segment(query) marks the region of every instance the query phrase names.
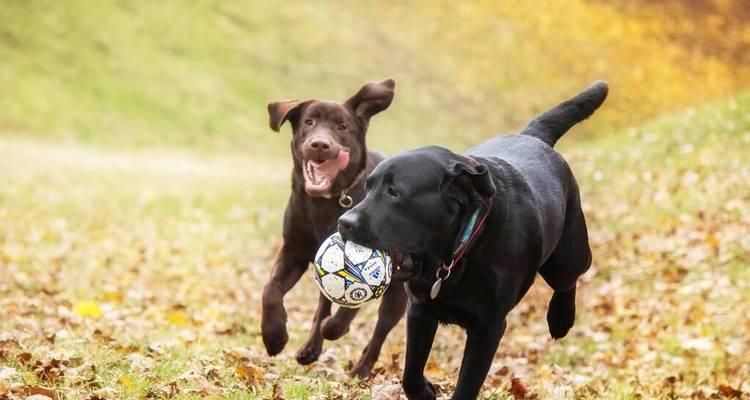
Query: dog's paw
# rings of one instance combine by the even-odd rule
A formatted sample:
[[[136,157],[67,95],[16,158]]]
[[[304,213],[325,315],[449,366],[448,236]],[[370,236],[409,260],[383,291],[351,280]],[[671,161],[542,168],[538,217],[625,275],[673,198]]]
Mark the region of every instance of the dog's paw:
[[[297,353],[295,357],[297,362],[302,365],[307,365],[317,361],[322,351],[322,340],[320,341],[308,341]]]
[[[551,335],[553,339],[559,339],[565,337],[573,325],[575,318],[575,297],[568,292],[555,292],[549,304],[547,315],[548,326]]]
[[[285,328],[280,329],[282,330],[264,331],[262,335],[263,342],[267,352],[270,356],[274,356],[280,353],[285,347],[288,341],[288,335]]]
[[[410,384],[408,381],[404,381],[403,388],[407,398],[410,400],[436,400],[436,392],[434,387],[427,379],[423,377],[420,381],[422,382],[418,381],[414,384]]]
[[[349,332],[349,325],[342,322],[335,318],[335,315],[324,318],[321,328],[321,333],[324,339],[329,340],[336,340],[340,338]]]
[[[374,361],[367,359],[365,354],[351,369],[348,373],[351,377],[355,377],[361,380],[365,380],[371,376],[372,369],[374,365]]]
[[[280,353],[286,345],[289,339],[285,323],[286,319],[286,314],[282,307],[281,311],[276,311],[272,313],[264,313],[262,318],[261,327],[262,339],[267,352],[270,356],[274,356]]]

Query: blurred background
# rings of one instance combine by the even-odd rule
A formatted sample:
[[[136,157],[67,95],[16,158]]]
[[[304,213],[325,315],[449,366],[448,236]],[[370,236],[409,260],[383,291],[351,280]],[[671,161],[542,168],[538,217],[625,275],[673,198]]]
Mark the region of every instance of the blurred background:
[[[610,97],[591,118],[573,129],[557,146],[578,176],[595,262],[579,285],[577,323],[565,341],[550,342],[544,316],[551,291],[539,281],[509,317],[509,326],[487,381],[482,399],[537,398],[748,398],[750,393],[750,103],[750,6],[746,0],[392,1],[96,1],[0,0],[0,398],[38,393],[67,398],[397,399],[403,358],[403,324],[389,338],[373,379],[359,384],[344,376],[350,361],[357,359],[373,328],[376,305],[366,306],[345,339],[327,344],[320,362],[306,369],[297,365],[293,355],[305,340],[314,309],[315,286],[307,275],[288,297],[290,343],[280,357],[267,358],[259,337],[260,294],[280,240],[281,220],[290,185],[289,126],[274,134],[268,127],[267,102],[287,98],[345,100],[365,82],[393,76],[397,83],[394,103],[370,122],[368,145],[389,154],[430,143],[460,151],[492,135],[518,130],[532,117],[602,78],[610,84]],[[446,393],[452,391],[464,338],[462,331],[447,326],[439,332],[427,374]]]
[[[530,117],[598,79],[606,79],[613,89],[607,104],[577,137],[603,134],[637,124],[653,116],[738,92],[750,76],[750,7],[742,0],[598,1],[594,0],[509,2],[483,1],[460,4],[448,1],[382,2],[276,2],[208,1],[182,2],[103,1],[94,6],[85,1],[4,1],[0,9],[0,58],[0,127],[2,134],[117,146],[168,146],[267,153],[270,149],[288,150],[267,128],[265,103],[281,98],[346,99],[365,81],[394,76],[398,85],[396,102],[385,118],[377,119],[370,141],[388,153],[424,143],[468,144],[488,135],[520,128]]]

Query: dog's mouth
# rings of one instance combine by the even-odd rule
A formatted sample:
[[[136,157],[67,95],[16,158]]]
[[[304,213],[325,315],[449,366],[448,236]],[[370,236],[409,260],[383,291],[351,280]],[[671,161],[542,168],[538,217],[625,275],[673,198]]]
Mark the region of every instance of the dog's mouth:
[[[393,279],[397,281],[406,281],[414,277],[420,272],[422,264],[420,256],[398,250],[392,250],[387,253],[389,253],[393,267]]]
[[[322,161],[312,160],[303,160],[303,174],[305,182],[305,190],[307,194],[313,197],[325,197],[330,195],[330,190],[339,172],[345,170],[349,163],[350,157],[348,152],[341,150],[336,157],[331,159]]]

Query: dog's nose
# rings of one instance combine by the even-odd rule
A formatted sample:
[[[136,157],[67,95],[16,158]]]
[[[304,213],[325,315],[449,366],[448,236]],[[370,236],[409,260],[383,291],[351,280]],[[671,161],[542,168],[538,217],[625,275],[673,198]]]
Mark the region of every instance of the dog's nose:
[[[311,148],[317,150],[324,152],[328,151],[331,147],[331,144],[327,141],[320,139],[316,139],[311,142],[310,145]]]
[[[350,236],[356,227],[357,221],[357,215],[350,210],[343,214],[338,220],[338,230],[344,240],[349,240]]]

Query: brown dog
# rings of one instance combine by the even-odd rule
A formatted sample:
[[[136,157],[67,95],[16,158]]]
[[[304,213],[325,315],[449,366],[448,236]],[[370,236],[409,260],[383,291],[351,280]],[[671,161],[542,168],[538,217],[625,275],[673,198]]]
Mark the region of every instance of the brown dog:
[[[366,151],[365,138],[370,118],[388,107],[393,99],[395,83],[390,78],[379,82],[366,84],[354,96],[342,103],[315,100],[301,101],[294,100],[274,102],[268,105],[271,129],[278,132],[283,123],[288,120],[293,129],[292,148],[294,163],[292,175],[292,191],[284,216],[282,245],[263,293],[262,336],[267,352],[272,356],[282,351],[288,340],[286,325],[287,314],[283,305],[283,297],[298,281],[309,265],[322,241],[335,232],[339,216],[364,198],[365,178],[384,157],[380,154]],[[359,360],[349,373],[360,378],[367,377],[378,357],[385,338],[404,314],[407,299],[402,283],[393,283],[383,297],[374,334]],[[334,340],[348,332],[350,322],[356,314],[356,309],[339,308],[335,315],[331,315],[331,302],[321,294],[308,340],[295,356],[299,364],[308,364],[317,360],[321,352],[323,339]]]

